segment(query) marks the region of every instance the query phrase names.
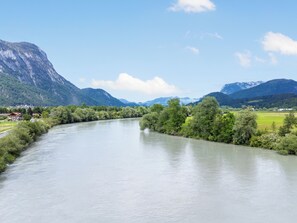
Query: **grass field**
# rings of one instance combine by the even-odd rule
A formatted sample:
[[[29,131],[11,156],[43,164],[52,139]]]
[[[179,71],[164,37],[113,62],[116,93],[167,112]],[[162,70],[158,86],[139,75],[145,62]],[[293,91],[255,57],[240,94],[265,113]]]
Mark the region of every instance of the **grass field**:
[[[283,125],[283,121],[285,117],[286,113],[287,114],[289,113],[281,112],[266,112],[258,111],[257,114],[257,119],[258,129],[263,130],[272,130],[272,123],[274,122],[277,129],[281,126]],[[187,124],[192,118],[193,117],[188,117],[186,121]],[[235,115],[239,112],[235,111],[237,112],[233,112]]]
[[[10,129],[18,123],[15,122],[1,121],[0,122],[0,133],[10,130]]]
[[[257,112],[257,118],[258,128],[261,130],[267,129],[268,130],[272,130],[272,124],[274,121],[276,128],[278,128],[283,124],[283,120],[284,120],[286,114],[288,114],[289,113],[279,112]]]

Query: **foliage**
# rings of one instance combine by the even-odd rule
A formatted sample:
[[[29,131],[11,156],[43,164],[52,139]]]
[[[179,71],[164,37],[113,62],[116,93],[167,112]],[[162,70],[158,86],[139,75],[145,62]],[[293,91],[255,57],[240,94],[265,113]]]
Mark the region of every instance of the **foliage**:
[[[233,139],[234,130],[233,130],[235,122],[235,117],[233,113],[229,112],[228,112],[224,114],[219,113],[216,117],[213,124],[212,135],[212,136],[211,140],[214,141],[218,142],[231,143]]]
[[[256,114],[249,108],[239,112],[235,122],[233,130],[234,130],[233,140],[234,144],[241,145],[249,145],[250,140],[253,135],[255,135],[257,129],[257,125],[256,118],[257,118]]]
[[[283,126],[281,126],[279,130],[279,134],[280,136],[284,136],[289,133],[291,133],[292,129],[293,129],[294,125],[297,125],[297,118],[295,116],[294,112],[292,111],[287,115],[286,114],[285,118],[283,122]]]
[[[283,136],[278,146],[278,150],[281,151],[287,151],[289,155],[290,154],[297,154],[297,136],[292,134],[287,134],[284,138]]]
[[[150,129],[154,131],[157,131],[157,127],[159,115],[157,112],[151,112],[151,113],[144,115],[140,121],[140,128],[141,130]]]
[[[182,124],[185,122],[186,116],[186,111],[183,106],[180,105],[180,103],[179,99],[175,98],[168,101],[168,107],[167,107],[162,111],[158,120],[157,126],[157,130],[163,133],[174,135],[176,135],[180,132]]]
[[[37,137],[44,133],[48,130],[48,126],[44,122],[40,121],[36,122],[29,122],[25,121],[20,123],[10,132],[10,134],[0,139],[0,172],[4,171],[7,165],[7,164],[11,163],[19,156],[22,151],[28,147],[31,143],[37,139]]]
[[[250,143],[250,146],[255,147],[263,148],[272,150],[276,150],[281,139],[279,135],[275,133],[267,133],[259,136],[252,136]]]
[[[203,99],[203,101],[196,106],[193,111],[193,118],[191,122],[191,127],[194,135],[201,138],[206,140],[214,138],[213,137],[213,127],[215,120],[217,116],[220,112],[219,105],[215,98],[213,97],[207,97]]]

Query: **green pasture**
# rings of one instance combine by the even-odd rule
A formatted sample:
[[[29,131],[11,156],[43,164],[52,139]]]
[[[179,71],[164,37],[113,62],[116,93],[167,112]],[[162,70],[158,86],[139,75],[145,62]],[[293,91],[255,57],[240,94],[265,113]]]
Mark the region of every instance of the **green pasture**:
[[[257,112],[257,118],[258,128],[261,130],[267,129],[268,130],[272,130],[272,125],[274,121],[276,128],[278,128],[283,125],[283,121],[285,117],[288,113],[282,112]]]
[[[17,124],[16,122],[2,121],[0,121],[0,133],[10,130],[11,128]]]
[[[271,112],[257,111],[257,117],[258,129],[263,130],[272,130],[272,125],[274,121],[276,129],[283,125],[283,121],[285,117],[288,113],[286,112]],[[188,124],[192,118],[193,117],[188,117],[186,121],[186,124]],[[238,112],[236,111],[232,112],[236,115]]]

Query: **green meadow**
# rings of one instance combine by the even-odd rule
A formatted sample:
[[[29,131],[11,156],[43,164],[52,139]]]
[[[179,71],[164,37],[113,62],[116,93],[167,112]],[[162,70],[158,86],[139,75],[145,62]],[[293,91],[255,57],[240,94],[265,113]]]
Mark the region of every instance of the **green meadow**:
[[[12,127],[16,125],[16,122],[2,121],[0,121],[0,133],[10,130]]]
[[[261,111],[257,111],[257,119],[258,129],[263,130],[272,130],[273,121],[275,124],[275,128],[277,129],[281,126],[283,125],[283,121],[288,112],[271,112]],[[193,117],[188,117],[186,121],[186,124],[188,124],[192,118]],[[232,112],[236,115],[238,112],[236,111]]]
[[[257,118],[258,128],[261,130],[272,130],[273,121],[275,123],[275,127],[278,128],[283,125],[283,121],[285,117],[288,113],[286,112],[263,112],[259,111],[258,113],[257,111]]]

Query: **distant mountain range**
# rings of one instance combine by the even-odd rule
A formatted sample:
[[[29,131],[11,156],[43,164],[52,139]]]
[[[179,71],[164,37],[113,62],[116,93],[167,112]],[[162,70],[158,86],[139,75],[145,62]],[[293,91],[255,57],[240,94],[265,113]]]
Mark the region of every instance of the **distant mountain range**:
[[[243,106],[266,107],[268,108],[273,107],[297,107],[297,82],[293,80],[283,79],[276,79],[267,82],[256,85],[256,86],[234,92],[230,94],[226,94],[222,92],[214,92],[205,96],[211,96],[215,97],[221,106],[241,107]]]
[[[119,100],[129,106],[151,106],[155,104],[160,104],[164,106],[166,106],[168,105],[168,101],[174,98],[178,98],[180,101],[180,103],[185,105],[198,101],[199,99],[192,98],[186,97],[162,97],[158,98],[144,102],[139,102],[137,103],[128,101],[124,99],[121,99]]]
[[[101,89],[80,89],[57,73],[50,61],[48,59],[46,53],[42,51],[39,47],[33,44],[24,42],[18,43],[12,43],[0,40],[0,105],[40,105],[70,105],[68,104],[79,105],[83,103],[90,105],[101,105],[124,106],[126,105],[120,101]]]

